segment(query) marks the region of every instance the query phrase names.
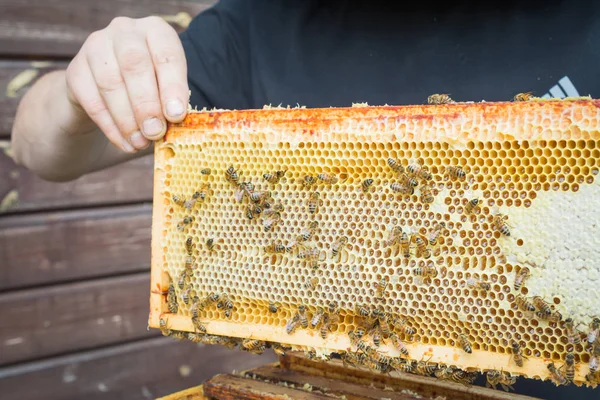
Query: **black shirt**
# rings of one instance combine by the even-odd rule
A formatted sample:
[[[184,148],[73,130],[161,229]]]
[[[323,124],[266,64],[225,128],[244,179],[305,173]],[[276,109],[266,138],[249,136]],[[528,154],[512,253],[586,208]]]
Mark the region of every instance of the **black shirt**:
[[[402,1],[360,0],[222,0],[219,4],[196,17],[186,32],[181,35],[187,59],[192,106],[237,109],[262,108],[265,104],[316,107],[349,106],[354,102],[367,102],[371,105],[421,104],[432,93],[449,93],[456,101],[509,100],[517,93],[531,91],[537,96],[562,97],[584,95],[600,96],[600,2],[580,0],[560,1],[544,0],[464,1],[448,1],[441,5],[428,1],[415,1],[406,6]],[[550,399],[597,399],[598,391],[573,386],[556,388],[552,383],[519,379],[515,387],[519,393]]]
[[[393,1],[315,0],[288,1],[264,0],[223,0],[214,7],[199,15],[181,36],[187,56],[192,105],[236,109],[261,108],[264,104],[303,105],[310,107],[347,106],[354,102],[367,102],[371,105],[422,103],[432,93],[449,93],[456,101],[509,100],[517,93],[531,91],[537,96],[561,97],[583,95],[600,96],[598,69],[600,65],[600,3],[592,1],[509,0],[500,2],[476,1],[453,1],[441,5],[426,1],[408,5]]]

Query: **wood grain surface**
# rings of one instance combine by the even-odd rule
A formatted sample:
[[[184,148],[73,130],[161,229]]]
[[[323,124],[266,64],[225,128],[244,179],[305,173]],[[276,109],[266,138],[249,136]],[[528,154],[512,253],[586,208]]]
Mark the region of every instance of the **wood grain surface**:
[[[49,285],[63,282],[109,276],[148,270],[150,261],[151,209],[149,205],[127,206],[25,215],[17,215],[0,218],[0,292],[40,285]],[[146,299],[150,293],[147,287]]]

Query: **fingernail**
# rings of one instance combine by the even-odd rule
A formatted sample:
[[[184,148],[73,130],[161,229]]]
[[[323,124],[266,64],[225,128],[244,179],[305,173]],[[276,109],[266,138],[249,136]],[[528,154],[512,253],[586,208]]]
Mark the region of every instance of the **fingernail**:
[[[181,116],[184,112],[185,110],[183,104],[178,100],[169,100],[167,103],[167,114],[171,117],[177,117]]]
[[[130,137],[130,143],[138,149],[143,149],[147,147],[150,143],[139,131],[135,131]]]
[[[136,151],[134,147],[126,140],[123,140],[122,145],[123,150],[128,153],[135,153]]]
[[[163,129],[163,125],[162,121],[157,118],[153,117],[148,119],[143,122],[143,130],[146,137],[152,138],[162,133]]]

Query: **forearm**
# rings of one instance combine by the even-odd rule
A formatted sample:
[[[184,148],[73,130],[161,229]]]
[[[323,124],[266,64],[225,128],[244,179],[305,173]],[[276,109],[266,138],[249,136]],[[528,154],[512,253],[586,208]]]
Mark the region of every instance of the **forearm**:
[[[144,153],[132,154],[126,153],[111,144],[106,137],[89,118],[82,109],[74,105],[68,100],[65,76],[65,71],[56,71],[43,77],[29,90],[20,103],[13,127],[12,138],[12,147],[15,161],[31,170],[44,179],[58,181],[64,181],[74,179],[86,173],[125,161]]]

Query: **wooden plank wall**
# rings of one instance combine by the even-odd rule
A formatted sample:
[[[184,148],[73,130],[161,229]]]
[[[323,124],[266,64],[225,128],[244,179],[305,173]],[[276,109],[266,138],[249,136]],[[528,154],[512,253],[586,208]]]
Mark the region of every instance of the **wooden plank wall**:
[[[64,69],[90,32],[104,27],[116,16],[142,17],[149,15],[166,15],[180,32],[192,17],[213,4],[215,0],[52,0],[38,1],[4,0],[0,12],[0,392],[21,399],[77,399],[89,396],[100,399],[144,399],[157,397],[195,385],[214,374],[247,368],[273,361],[273,355],[256,356],[223,348],[173,341],[147,329],[152,181],[152,158],[148,157],[85,176],[75,181],[60,184],[45,182],[13,162],[10,150],[10,132],[19,99],[38,78],[51,70]]]

